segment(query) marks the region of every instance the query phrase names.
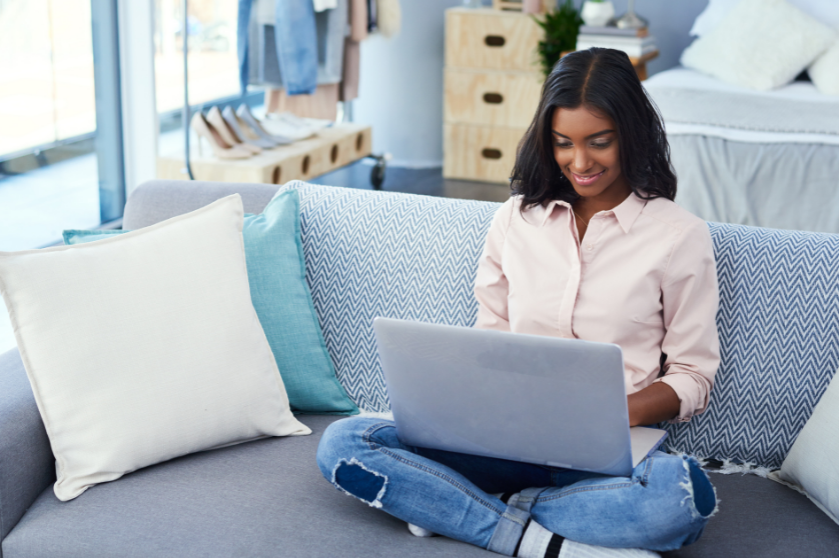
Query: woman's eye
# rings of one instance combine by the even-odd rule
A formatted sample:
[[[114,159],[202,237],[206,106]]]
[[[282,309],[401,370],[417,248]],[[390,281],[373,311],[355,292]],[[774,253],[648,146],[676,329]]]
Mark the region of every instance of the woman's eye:
[[[611,144],[611,142],[594,142],[596,143],[592,143],[592,146],[596,148],[603,149],[609,147]]]
[[[560,148],[568,148],[572,147],[573,144],[568,142],[557,142],[555,145]]]

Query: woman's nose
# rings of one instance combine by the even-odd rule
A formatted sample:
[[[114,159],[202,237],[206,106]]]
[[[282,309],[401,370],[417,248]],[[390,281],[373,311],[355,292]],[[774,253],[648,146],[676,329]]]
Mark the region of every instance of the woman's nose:
[[[591,160],[586,149],[576,149],[574,153],[572,172],[573,171],[581,174],[584,173],[591,168]]]

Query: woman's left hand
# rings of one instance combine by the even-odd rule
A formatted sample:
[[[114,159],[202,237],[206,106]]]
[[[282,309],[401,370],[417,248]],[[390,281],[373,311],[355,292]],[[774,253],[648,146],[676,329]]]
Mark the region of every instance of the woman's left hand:
[[[672,419],[679,414],[681,403],[675,391],[667,384],[663,382],[656,382],[641,390],[628,396],[629,421],[631,426],[648,425]]]

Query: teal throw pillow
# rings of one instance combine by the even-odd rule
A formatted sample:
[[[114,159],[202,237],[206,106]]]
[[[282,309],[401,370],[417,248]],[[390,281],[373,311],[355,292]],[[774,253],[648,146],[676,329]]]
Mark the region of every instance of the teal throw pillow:
[[[347,415],[358,413],[358,408],[349,398],[336,376],[313,305],[311,294],[305,279],[305,266],[300,231],[299,197],[297,190],[287,190],[277,195],[259,215],[245,215],[243,233],[248,275],[252,301],[278,365],[293,410],[297,413]],[[70,245],[101,240],[127,231],[100,231],[68,230],[63,233],[64,243]]]

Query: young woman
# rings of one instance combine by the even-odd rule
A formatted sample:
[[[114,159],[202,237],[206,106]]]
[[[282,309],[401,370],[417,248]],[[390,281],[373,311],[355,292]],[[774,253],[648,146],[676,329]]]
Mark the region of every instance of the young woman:
[[[623,350],[630,425],[646,425],[664,421],[685,421],[705,409],[720,359],[715,318],[719,298],[710,232],[704,222],[675,205],[676,183],[663,126],[625,54],[610,49],[591,49],[564,56],[547,79],[535,118],[521,144],[512,179],[513,197],[499,209],[490,228],[477,273],[475,292],[480,307],[476,327],[619,344]],[[318,463],[325,477],[340,489],[413,525],[412,532],[438,533],[509,556],[534,557],[569,555],[577,543],[612,548],[586,549],[593,556],[645,555],[634,549],[671,550],[696,541],[716,506],[715,493],[706,475],[692,458],[657,452],[636,467],[630,478],[607,477],[583,472],[405,446],[397,438],[392,421],[355,416],[330,425],[319,444]]]

